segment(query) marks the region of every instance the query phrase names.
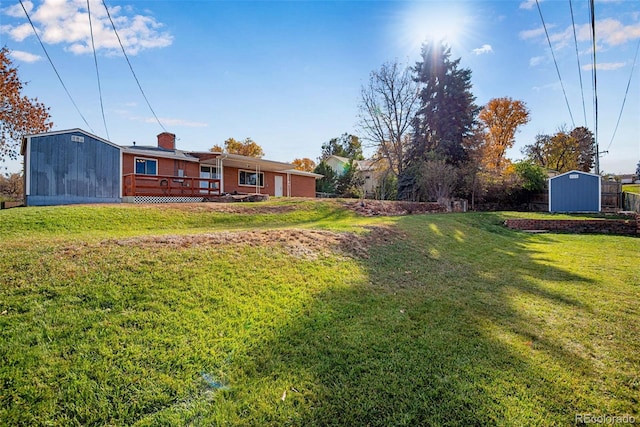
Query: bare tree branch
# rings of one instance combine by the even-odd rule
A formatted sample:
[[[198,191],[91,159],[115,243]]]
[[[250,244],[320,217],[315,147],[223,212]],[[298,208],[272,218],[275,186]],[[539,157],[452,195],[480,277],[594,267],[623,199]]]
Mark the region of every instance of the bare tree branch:
[[[383,64],[380,69],[371,73],[368,85],[362,87],[359,117],[359,125],[363,139],[369,142],[369,146],[375,147],[377,151],[377,157],[385,159],[392,173],[397,176],[402,173],[406,164],[407,146],[410,139],[411,124],[419,107],[418,89],[410,74],[410,69],[401,67],[397,62]]]

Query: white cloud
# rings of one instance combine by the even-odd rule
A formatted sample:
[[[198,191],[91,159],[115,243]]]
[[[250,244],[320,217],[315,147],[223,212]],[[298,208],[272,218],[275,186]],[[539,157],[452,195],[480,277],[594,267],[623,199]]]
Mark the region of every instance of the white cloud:
[[[7,7],[3,9],[0,9],[0,13],[16,18],[19,17],[24,17],[25,15],[24,11],[22,7],[19,3]],[[29,13],[33,10],[33,3],[30,1],[23,1],[24,8],[28,11],[26,12]]]
[[[556,91],[561,89],[561,86],[559,82],[554,82],[556,83],[550,83],[545,85],[532,87],[532,90],[539,93],[544,91],[551,90]]]
[[[596,21],[596,38],[598,47],[608,47],[621,45],[627,42],[640,39],[640,23],[625,25],[620,21],[612,18],[608,18]],[[553,25],[548,25],[547,29],[549,33],[549,38],[555,50],[574,45],[574,40],[573,27],[570,26],[561,31],[556,32],[552,32]],[[581,43],[591,43],[591,24],[576,25],[576,39]],[[519,34],[520,38],[525,40],[537,38],[544,39],[544,27],[522,31]]]
[[[536,38],[540,36],[543,36],[545,33],[544,27],[540,27],[535,29],[529,30],[525,30],[520,32],[519,35],[520,38],[525,40],[533,38]],[[551,26],[547,26],[548,29]]]
[[[86,0],[45,0],[36,7],[30,2],[24,3],[41,38],[46,44],[62,44],[70,51],[76,54],[92,53],[89,13]],[[145,49],[159,48],[171,45],[174,37],[163,29],[163,24],[157,21],[153,16],[136,14],[128,7],[115,6],[108,9],[127,54],[134,55]],[[120,46],[101,0],[90,0],[91,22],[96,49],[107,54],[119,54]],[[16,41],[21,41],[32,35],[33,31],[28,23],[16,25],[5,25],[0,30]],[[25,18],[23,8],[14,6],[3,9],[0,12],[15,18]]]
[[[620,45],[629,41],[640,38],[640,24],[624,25],[619,21],[609,18],[596,22],[596,35],[599,40],[611,46]]]
[[[477,55],[479,55],[493,52],[492,46],[488,44],[484,44],[479,48],[473,49],[473,53]]]
[[[529,64],[531,67],[535,67],[539,65],[544,62],[545,58],[544,56],[538,56],[530,58],[529,63]]]
[[[14,26],[8,25],[4,25],[0,27],[0,34],[8,34],[10,38],[19,42],[34,34],[32,28],[29,23],[25,23],[20,25]]]
[[[598,63],[595,68],[599,71],[610,71],[619,69],[625,66],[627,64],[624,62],[619,62],[615,63]],[[586,64],[588,65],[583,65],[581,68],[588,71],[592,70],[592,64]]]
[[[526,0],[521,3],[520,2],[519,8],[522,9],[531,10],[536,4],[536,0]]]
[[[573,31],[572,27],[567,27],[564,31],[556,33],[550,34],[549,37],[550,42],[552,43],[555,49],[561,49],[567,46],[571,43],[573,45],[574,41],[573,36]]]
[[[10,51],[10,55],[17,60],[29,63],[40,61],[42,58],[41,56],[22,51],[16,50]]]

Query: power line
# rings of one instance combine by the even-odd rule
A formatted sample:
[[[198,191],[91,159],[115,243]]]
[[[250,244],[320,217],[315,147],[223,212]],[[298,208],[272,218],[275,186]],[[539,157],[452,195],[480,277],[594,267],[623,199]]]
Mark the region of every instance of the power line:
[[[613,142],[620,122],[626,101],[634,70],[636,62],[638,56],[638,52],[640,49],[640,42],[639,40],[636,50],[629,78],[626,89],[621,108],[616,124],[611,140],[607,148],[607,152],[611,146]]]
[[[124,56],[127,62],[135,80],[141,92],[143,97],[157,122],[162,129],[162,130],[166,132],[166,130],[158,118],[155,112],[151,106],[143,89],[134,71],[131,63],[126,53],[123,45],[114,24],[107,6],[104,0],[101,1],[105,9],[110,22],[118,41]]]
[[[572,0],[569,0],[569,4],[570,8],[572,24],[574,40],[576,56],[578,68],[581,93],[585,128],[587,125],[587,119],[585,101],[581,68],[579,57],[578,45],[575,24],[573,9],[572,4]]]
[[[599,155],[598,132],[598,107],[597,88],[596,45],[595,12],[595,4],[594,0],[590,0],[590,5],[591,30],[592,40],[593,60],[592,71],[592,80],[594,99],[594,131],[596,149],[595,164],[595,171],[598,176],[600,172],[599,167]]]
[[[572,123],[572,124],[575,129],[575,123],[568,100],[564,86],[559,69],[558,65],[552,46],[545,22],[543,16],[539,3],[539,0],[536,0],[536,3],[546,36],[551,52],[552,56],[558,76],[564,96],[569,113]]]
[[[100,104],[103,122],[105,130],[107,136],[107,140],[110,140],[109,134],[106,121],[104,110],[103,100],[101,87],[101,83],[98,64],[97,57],[94,40],[94,36],[92,26],[90,6],[90,0],[87,0],[87,7],[89,24],[93,54],[96,72]]]
[[[34,33],[40,44],[45,54],[57,77],[76,110],[81,117],[85,124],[89,129],[93,133],[95,133],[83,115],[80,111],[77,105],[63,81],[60,75],[47,51],[24,5],[22,0],[19,0],[23,10],[32,28]]]

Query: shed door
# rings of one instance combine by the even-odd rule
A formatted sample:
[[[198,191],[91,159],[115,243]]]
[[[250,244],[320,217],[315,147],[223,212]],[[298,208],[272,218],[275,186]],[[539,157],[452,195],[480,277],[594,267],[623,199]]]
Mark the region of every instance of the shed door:
[[[273,178],[275,178],[275,183],[274,196],[277,197],[282,197],[283,195],[283,177],[279,175],[277,175]]]

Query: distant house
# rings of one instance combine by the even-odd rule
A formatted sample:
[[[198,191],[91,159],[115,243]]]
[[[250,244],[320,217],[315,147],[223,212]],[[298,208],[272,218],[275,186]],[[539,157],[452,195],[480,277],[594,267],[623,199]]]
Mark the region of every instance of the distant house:
[[[637,180],[635,175],[633,174],[621,174],[623,175],[619,175],[616,177],[620,182],[622,184],[632,184],[636,182]]]
[[[374,197],[379,178],[373,161],[369,160],[354,160],[354,165],[357,173],[361,179],[363,192],[366,197]],[[342,156],[330,155],[325,161],[330,168],[339,176],[343,175],[347,170],[350,164],[351,160]]]
[[[548,187],[549,195],[549,212],[600,212],[602,205],[601,177],[598,175],[580,171],[573,170],[550,178]]]
[[[296,170],[292,164],[225,153],[179,151],[175,145],[175,135],[167,132],[159,134],[156,146],[120,146],[90,134],[80,129],[74,129],[27,136],[23,138],[22,149],[25,165],[25,204],[30,205],[46,205],[84,203],[111,203],[124,202],[139,203],[200,201],[227,193],[247,194],[252,193],[291,197],[315,197],[315,181],[322,175]]]

